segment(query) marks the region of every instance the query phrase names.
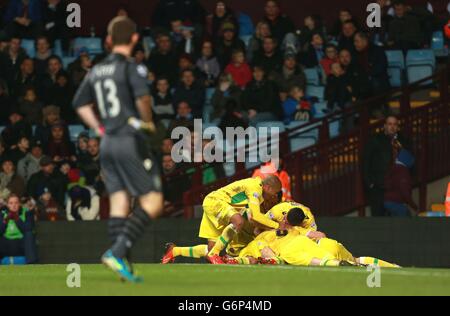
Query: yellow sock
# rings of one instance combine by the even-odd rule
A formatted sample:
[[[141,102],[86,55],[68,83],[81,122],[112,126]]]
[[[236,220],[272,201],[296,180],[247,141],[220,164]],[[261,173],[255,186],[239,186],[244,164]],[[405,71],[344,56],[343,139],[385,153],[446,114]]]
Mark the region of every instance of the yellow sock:
[[[251,265],[250,260],[249,258],[245,257],[243,258],[237,258],[238,261],[240,265]]]
[[[219,255],[225,249],[233,238],[237,233],[235,229],[233,224],[231,224],[225,228],[221,236],[217,240],[215,245],[209,253],[208,256]]]
[[[358,259],[360,264],[375,266],[387,268],[400,268],[400,266],[375,258],[369,257],[362,257]]]
[[[190,247],[176,247],[173,249],[173,253],[174,257],[178,257],[180,256],[190,258],[195,258],[197,259],[202,258],[206,256],[208,252],[208,246],[206,245],[198,245],[200,246]]]

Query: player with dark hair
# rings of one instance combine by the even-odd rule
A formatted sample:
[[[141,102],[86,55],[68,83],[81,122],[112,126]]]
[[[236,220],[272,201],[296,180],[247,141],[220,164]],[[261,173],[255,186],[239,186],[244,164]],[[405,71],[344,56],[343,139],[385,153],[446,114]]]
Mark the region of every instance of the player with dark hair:
[[[103,61],[94,67],[86,77],[75,96],[74,105],[83,121],[103,138],[101,145],[101,164],[107,190],[110,195],[111,215],[108,226],[112,247],[101,257],[104,264],[123,278],[131,282],[141,281],[134,275],[128,259],[131,249],[144,232],[145,228],[151,220],[157,218],[162,210],[163,200],[160,175],[149,149],[148,133],[155,132],[151,107],[152,99],[147,83],[148,69],[143,65],[139,65],[130,59],[133,50],[139,39],[136,24],[127,17],[117,17],[109,23],[107,41],[113,48],[112,53]],[[130,217],[130,197],[136,197],[139,205]],[[94,103],[102,119],[98,119],[94,110]]]

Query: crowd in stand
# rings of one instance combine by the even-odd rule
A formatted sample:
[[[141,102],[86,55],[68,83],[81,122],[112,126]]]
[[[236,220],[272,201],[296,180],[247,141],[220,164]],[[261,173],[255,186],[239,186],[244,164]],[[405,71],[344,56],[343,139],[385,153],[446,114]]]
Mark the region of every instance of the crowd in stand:
[[[169,136],[173,129],[180,126],[192,128],[194,119],[203,118],[206,104],[212,106],[211,119],[218,127],[254,126],[263,121],[284,121],[287,125],[294,121],[309,121],[313,116],[313,105],[317,100],[308,94],[305,68],[319,69],[329,111],[346,107],[353,102],[390,90],[385,49],[407,50],[429,46],[432,32],[442,28],[450,14],[446,6],[443,15],[434,14],[443,1],[431,2],[424,6],[409,6],[407,2],[378,0],[383,9],[382,28],[367,30],[361,22],[366,18],[353,16],[349,10],[340,10],[336,21],[330,29],[319,15],[306,16],[303,25],[296,25],[276,0],[267,0],[263,6],[264,18],[258,22],[241,12],[236,12],[223,1],[217,1],[213,12],[207,13],[197,0],[181,1],[160,1],[155,10],[150,34],[152,46],[142,40],[133,53],[136,61],[149,67],[148,83],[152,91],[154,103],[154,116],[158,129],[153,141],[165,175],[171,174],[181,166],[175,164],[170,155],[173,143]],[[10,0],[0,14],[0,125],[5,127],[1,133],[0,152],[0,203],[8,214],[10,196],[19,197],[23,206],[34,214],[37,220],[92,220],[108,218],[108,208],[99,162],[99,139],[91,137],[88,132],[80,134],[75,143],[67,127],[80,123],[70,104],[75,91],[91,68],[107,55],[108,46],[102,54],[93,55],[86,47],[71,53],[71,36],[66,24],[65,2],[60,0]],[[223,165],[206,166],[203,176],[203,184],[213,182],[227,173]],[[60,40],[63,53],[76,55],[75,61],[64,68],[62,57],[53,54],[56,40]],[[35,39],[36,54],[31,58],[21,46],[22,39]],[[181,189],[189,187],[190,179],[176,179],[168,185]],[[168,204],[180,197],[169,190],[166,195]],[[129,15],[127,7],[119,7],[116,15]],[[20,217],[5,215],[6,219],[20,221]]]

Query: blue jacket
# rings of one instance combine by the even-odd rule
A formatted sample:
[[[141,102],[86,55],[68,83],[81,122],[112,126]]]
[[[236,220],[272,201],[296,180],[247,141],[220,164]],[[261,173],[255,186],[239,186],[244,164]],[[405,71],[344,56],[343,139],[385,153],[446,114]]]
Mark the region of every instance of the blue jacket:
[[[21,17],[23,13],[24,6],[21,0],[11,0],[6,10],[4,18],[5,23],[13,22],[16,17]],[[29,0],[28,14],[28,18],[33,22],[38,22],[42,21],[42,0]]]
[[[284,112],[283,119],[284,123],[287,125],[296,120],[295,117],[296,113],[299,111],[297,107],[299,103],[299,101],[294,99],[290,96],[283,104],[283,114]],[[310,102],[311,106],[310,110],[309,111],[311,115],[314,115],[313,100],[310,98],[306,97],[301,101],[305,101]]]

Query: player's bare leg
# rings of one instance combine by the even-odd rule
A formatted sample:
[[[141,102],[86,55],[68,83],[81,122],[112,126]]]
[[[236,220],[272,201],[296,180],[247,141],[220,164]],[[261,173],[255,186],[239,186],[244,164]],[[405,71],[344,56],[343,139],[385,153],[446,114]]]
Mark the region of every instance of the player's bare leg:
[[[375,258],[369,257],[361,257],[355,259],[358,264],[368,266],[374,266],[384,268],[402,268],[398,265],[394,264]]]

